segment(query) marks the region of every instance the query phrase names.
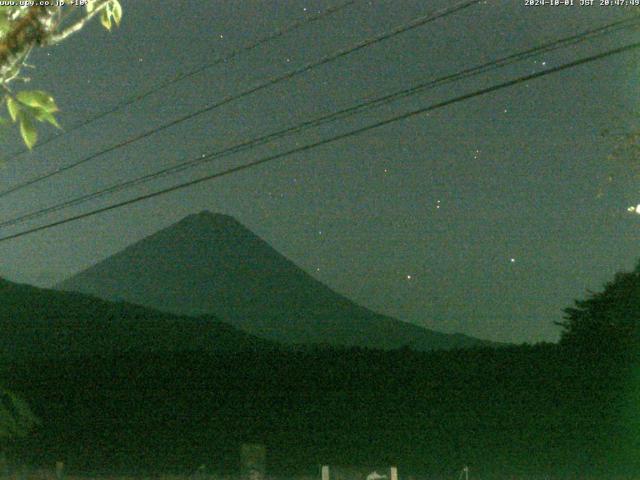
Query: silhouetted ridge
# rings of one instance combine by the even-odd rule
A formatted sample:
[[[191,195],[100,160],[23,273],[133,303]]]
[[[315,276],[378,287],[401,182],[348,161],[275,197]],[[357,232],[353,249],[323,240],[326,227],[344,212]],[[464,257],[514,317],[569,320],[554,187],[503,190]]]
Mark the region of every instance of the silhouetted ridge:
[[[280,342],[299,344],[353,345],[387,349],[408,346],[418,349],[465,347],[488,343],[463,335],[450,335],[432,331],[370,311],[335,292],[302,270],[231,216],[203,211],[184,218],[178,222],[149,236],[61,283],[56,288],[87,293],[111,300],[120,299],[177,314],[196,315],[211,314],[249,333]]]
[[[212,315],[191,318],[183,315],[179,316],[124,302],[110,302],[85,294],[42,289],[26,285],[16,284],[0,278],[0,359],[19,359],[41,356],[53,357],[72,354],[83,355],[103,355],[127,352],[193,352],[212,353],[274,348],[274,344],[248,334],[220,321]]]

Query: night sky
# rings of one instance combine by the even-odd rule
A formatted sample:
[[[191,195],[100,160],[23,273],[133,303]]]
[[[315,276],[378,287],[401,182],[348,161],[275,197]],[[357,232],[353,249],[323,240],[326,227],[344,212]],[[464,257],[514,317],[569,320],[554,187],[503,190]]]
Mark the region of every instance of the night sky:
[[[631,160],[608,161],[614,141],[601,135],[605,129],[633,130],[638,99],[638,53],[634,51],[508,88],[278,161],[135,205],[0,244],[0,274],[12,280],[46,287],[201,209],[230,214],[316,278],[367,307],[435,330],[464,333],[493,340],[521,342],[557,341],[562,310],[590,289],[597,290],[620,269],[631,269],[640,256],[638,245],[640,218],[626,209],[640,202],[640,178],[627,174]],[[0,200],[1,221],[345,107],[361,101],[591,28],[633,13],[620,7],[524,7],[524,0],[488,1],[370,47],[167,130]],[[61,108],[60,122],[67,127],[180,73],[187,72],[275,30],[337,4],[333,1],[182,0],[177,2],[122,1],[125,13],[121,27],[109,33],[96,22],[58,47],[41,50],[31,57],[31,87],[51,91]],[[0,173],[0,190],[68,163],[279,74],[451,4],[447,1],[365,0],[167,89],[87,127],[70,133],[17,159],[9,159]],[[638,40],[638,29],[587,42],[485,75],[450,84],[364,114],[208,164],[186,172],[0,232],[5,235],[304,144],[422,106]],[[20,148],[15,130],[4,132],[5,152]],[[619,174],[611,185],[605,181],[610,173]],[[43,139],[56,132],[42,128]]]

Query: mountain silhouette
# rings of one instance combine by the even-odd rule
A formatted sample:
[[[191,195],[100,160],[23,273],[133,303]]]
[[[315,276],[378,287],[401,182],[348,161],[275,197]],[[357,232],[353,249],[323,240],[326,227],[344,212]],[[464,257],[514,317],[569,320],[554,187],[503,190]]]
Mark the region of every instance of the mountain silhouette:
[[[186,217],[177,223],[155,233],[57,285],[57,289],[91,294],[108,300],[122,300],[172,313],[190,316],[212,314],[221,320],[256,336],[289,344],[322,344],[390,349],[408,347],[421,350],[466,347],[489,343],[465,335],[440,333],[376,313],[349,300],[312,277],[230,216],[203,211]]]
[[[55,291],[13,283],[0,278],[0,358],[12,360],[23,360],[35,357],[53,357],[65,355],[109,355],[125,353],[148,353],[187,352],[220,353],[263,350],[267,348],[277,348],[271,342],[252,336],[218,320],[211,315],[194,318],[174,315],[143,307],[122,302],[109,302],[84,294]]]

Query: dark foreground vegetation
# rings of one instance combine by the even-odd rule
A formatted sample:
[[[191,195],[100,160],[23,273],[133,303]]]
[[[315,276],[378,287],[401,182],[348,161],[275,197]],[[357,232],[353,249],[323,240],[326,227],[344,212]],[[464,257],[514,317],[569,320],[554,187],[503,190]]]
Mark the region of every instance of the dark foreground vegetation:
[[[188,471],[203,463],[222,472],[237,470],[237,448],[241,441],[260,441],[268,445],[269,471],[283,473],[313,473],[318,463],[395,463],[405,472],[451,473],[467,463],[477,472],[552,473],[638,471],[638,403],[631,403],[631,394],[638,398],[627,357],[588,357],[556,344],[529,347],[426,353],[409,351],[383,352],[358,349],[203,356],[199,354],[137,355],[46,360],[15,366],[4,376],[28,399],[44,423],[34,434],[14,445],[14,453],[31,463],[51,463],[63,458],[70,469],[128,471],[137,470]]]
[[[153,352],[27,359],[3,366],[2,381],[27,398],[43,423],[31,435],[10,445],[12,457],[30,464],[50,464],[63,459],[70,471],[139,472],[191,472],[201,463],[220,473],[238,471],[238,444],[248,441],[267,444],[269,472],[276,474],[316,474],[318,464],[396,464],[404,475],[446,475],[453,479],[464,465],[469,465],[477,478],[531,474],[570,478],[629,476],[640,473],[640,368],[638,360],[640,305],[640,270],[620,275],[600,293],[568,310],[561,344],[429,352],[326,348],[213,353],[189,352]]]

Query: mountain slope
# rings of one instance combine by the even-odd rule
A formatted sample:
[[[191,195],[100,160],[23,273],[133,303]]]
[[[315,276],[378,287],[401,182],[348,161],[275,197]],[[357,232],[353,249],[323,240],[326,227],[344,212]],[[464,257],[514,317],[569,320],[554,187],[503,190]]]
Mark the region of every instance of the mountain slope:
[[[62,292],[13,283],[0,279],[0,357],[13,359],[28,358],[36,356],[83,355],[102,355],[127,352],[174,352],[197,351],[211,353],[259,349],[271,347],[270,342],[252,336],[220,322],[210,315],[197,318],[175,315],[121,302],[113,303],[83,294]]]
[[[373,312],[354,303],[310,276],[230,216],[201,211],[130,246],[56,286],[59,289],[87,293],[111,300],[120,299],[174,313],[191,315],[214,314],[222,320],[257,336],[286,343],[352,345],[386,349],[408,346],[421,350],[473,346],[484,342],[462,335],[450,335],[432,331]]]

